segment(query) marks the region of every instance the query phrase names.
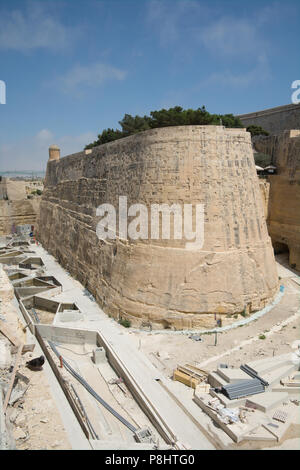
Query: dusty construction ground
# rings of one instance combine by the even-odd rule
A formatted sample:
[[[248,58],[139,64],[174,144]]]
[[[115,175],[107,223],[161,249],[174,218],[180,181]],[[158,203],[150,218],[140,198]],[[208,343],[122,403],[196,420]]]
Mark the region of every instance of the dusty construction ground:
[[[237,368],[243,363],[292,352],[292,344],[300,338],[300,293],[299,278],[297,272],[288,267],[285,256],[278,256],[277,261],[277,266],[280,282],[286,288],[283,297],[273,309],[260,318],[251,322],[247,325],[235,328],[225,332],[218,333],[216,346],[214,333],[201,335],[202,341],[195,341],[189,338],[188,334],[179,333],[137,332],[131,333],[138,347],[165,376],[172,378],[174,368],[179,364],[194,364],[210,372],[214,370],[221,362]],[[282,443],[268,447],[266,442],[243,442],[239,445],[232,443],[232,449],[247,449],[269,448],[288,449],[300,449],[300,428],[295,426],[286,435]],[[188,387],[182,386],[182,394]],[[299,407],[294,411],[299,414]]]
[[[138,347],[147,355],[154,365],[170,377],[178,363],[193,363],[204,366],[209,369],[213,369],[219,362],[228,363],[234,366],[238,366],[246,360],[249,361],[260,358],[287,353],[291,351],[291,343],[299,338],[299,319],[296,315],[294,320],[286,325],[284,323],[299,311],[300,303],[300,285],[294,280],[297,276],[296,272],[285,267],[285,259],[279,258],[281,264],[277,263],[280,282],[285,288],[284,294],[280,301],[270,311],[260,318],[245,325],[217,334],[217,346],[215,346],[215,333],[201,335],[202,341],[195,341],[189,338],[190,335],[178,332],[174,334],[161,332],[131,332]],[[242,344],[248,340],[250,344]],[[266,337],[259,340],[259,336]]]
[[[234,366],[238,366],[242,363],[258,358],[263,358],[290,352],[293,341],[299,339],[299,320],[296,313],[299,309],[299,286],[295,280],[297,274],[283,266],[279,266],[279,274],[281,278],[281,282],[285,287],[285,292],[280,302],[269,312],[264,316],[248,325],[231,330],[218,335],[218,342],[215,347],[215,335],[202,335],[202,342],[194,341],[182,333],[134,332],[129,329],[123,329],[124,333],[151,361],[166,377],[171,377],[174,369],[178,363],[191,363],[202,364],[208,370],[212,370],[221,362]],[[21,450],[30,449],[72,449],[54,398],[51,393],[48,381],[44,371],[32,372],[25,368],[25,363],[29,358],[38,356],[37,349],[32,353],[27,353],[22,356],[22,365],[19,370],[31,380],[23,399],[16,403],[10,411],[12,432],[16,440],[16,447]],[[16,304],[13,300],[9,305],[5,313],[7,323],[25,341],[17,310]],[[300,448],[299,429],[292,429],[283,442],[278,448]],[[232,444],[232,448],[267,448],[266,443],[244,443],[239,445]],[[80,284],[69,276],[69,281],[74,285]],[[189,391],[188,387],[182,386],[183,393]],[[264,335],[266,339],[259,339],[259,335]]]
[[[28,352],[21,356],[21,362],[18,371],[30,380],[28,387],[22,398],[7,408],[7,425],[15,441],[16,450],[67,450],[71,448],[59,411],[58,412],[56,401],[52,395],[46,374],[44,369],[40,371],[32,371],[25,366],[26,362],[32,358],[40,355],[40,351],[36,345],[32,353]],[[27,343],[25,334],[22,330],[22,325],[18,317],[17,307],[14,300],[2,307],[2,315],[5,319],[7,324],[15,334],[17,338]],[[10,374],[5,373],[5,370],[0,370],[1,374],[0,379],[8,383]],[[12,358],[12,364],[14,364],[15,354]]]

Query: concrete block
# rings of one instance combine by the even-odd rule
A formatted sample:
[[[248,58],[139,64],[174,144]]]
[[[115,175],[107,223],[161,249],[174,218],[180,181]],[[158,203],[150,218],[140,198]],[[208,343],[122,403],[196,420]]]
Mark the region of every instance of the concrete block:
[[[83,321],[84,318],[83,313],[77,310],[65,310],[62,312],[58,312],[56,316],[57,316],[55,323],[60,322],[70,322]]]
[[[269,358],[262,359],[254,361],[247,362],[246,365],[247,365],[256,371],[259,375],[270,372],[279,368],[280,367],[291,364],[291,355],[289,354],[283,354],[285,355],[276,356]]]
[[[254,441],[265,441],[276,442],[277,440],[276,436],[275,436],[271,433],[269,429],[268,429],[262,425],[256,429],[243,436],[245,440]]]
[[[135,438],[137,442],[142,443],[149,443],[147,444],[155,443],[155,439],[153,434],[149,427],[144,427],[139,429],[135,432]]]
[[[218,368],[217,370],[217,374],[221,377],[228,383],[236,383],[242,380],[249,380],[251,377],[243,371],[241,369],[229,368]]]
[[[10,347],[8,343],[8,341],[2,340],[0,340],[0,369],[5,368],[10,366],[12,361],[10,349]]]
[[[295,371],[296,367],[294,364],[287,364],[289,365],[284,365],[267,373],[261,374],[262,378],[268,382],[270,386],[274,385],[280,382],[281,379],[284,378],[288,377],[291,373]]]
[[[245,405],[245,404],[247,397],[244,397],[236,399],[231,400],[221,393],[217,393],[213,390],[211,388],[210,393],[211,396],[216,397],[221,401],[221,403],[228,408],[233,408]]]
[[[106,353],[105,349],[103,347],[99,347],[93,350],[93,360],[95,364],[104,363],[102,362],[107,362]]]
[[[89,442],[94,450],[105,450],[103,451],[112,450],[126,450],[124,451],[133,450],[153,450],[157,447],[152,443],[148,443],[126,442],[120,442],[120,440],[91,440],[90,438]],[[171,447],[167,445],[163,444],[162,446],[158,446],[160,450],[164,450],[171,449]]]
[[[300,387],[293,387],[281,385],[276,385],[272,387],[272,392],[286,392],[290,395],[292,395],[299,396],[300,399],[300,388]]]
[[[221,377],[217,372],[211,372],[208,376],[208,382],[211,386],[212,387],[216,388],[218,387],[222,387],[222,386],[227,384],[226,380]]]
[[[256,406],[256,408],[264,412],[266,412],[274,408],[278,405],[282,403],[283,401],[287,400],[289,396],[288,393],[284,392],[266,392],[250,397],[247,398],[247,401]]]

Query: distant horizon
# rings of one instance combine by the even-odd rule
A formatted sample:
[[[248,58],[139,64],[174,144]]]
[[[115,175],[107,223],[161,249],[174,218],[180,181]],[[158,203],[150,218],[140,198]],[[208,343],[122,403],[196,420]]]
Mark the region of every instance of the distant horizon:
[[[45,175],[46,171],[47,170],[0,170],[0,176],[10,175],[19,176],[27,175],[29,176],[33,174],[34,175]]]

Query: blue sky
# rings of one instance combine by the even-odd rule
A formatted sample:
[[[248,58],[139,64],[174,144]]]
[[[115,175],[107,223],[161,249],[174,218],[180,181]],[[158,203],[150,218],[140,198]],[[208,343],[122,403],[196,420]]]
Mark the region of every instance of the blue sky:
[[[185,108],[195,108],[205,105],[209,112],[239,114],[291,103],[291,83],[300,77],[299,57],[300,31],[299,24],[300,0],[274,1],[221,0],[217,1],[177,0],[64,0],[54,1],[0,0],[0,79],[6,82],[6,104],[0,104],[0,170],[41,170],[46,168],[49,144],[59,144],[62,155],[79,151],[88,143],[96,139],[98,133],[108,127],[117,127],[125,113],[145,115],[152,110],[179,105]]]

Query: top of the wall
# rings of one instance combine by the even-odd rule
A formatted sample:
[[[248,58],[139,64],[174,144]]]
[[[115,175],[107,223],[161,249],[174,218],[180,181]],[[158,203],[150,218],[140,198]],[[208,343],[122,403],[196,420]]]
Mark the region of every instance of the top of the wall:
[[[231,137],[238,136],[244,137],[249,134],[246,130],[246,128],[228,128],[224,126],[208,125],[188,125],[186,126],[171,126],[151,129],[144,131],[103,144],[93,147],[93,148],[64,156],[59,160],[70,159],[74,159],[95,153],[99,150],[103,151],[107,149],[119,146],[131,142],[147,139],[159,138],[164,140],[175,139],[179,140],[184,139],[183,135],[187,130],[192,132],[201,130],[210,135],[221,134],[226,134]],[[192,136],[187,132],[186,137],[187,139]]]
[[[244,114],[237,115],[240,119],[244,119],[262,116],[265,115],[269,115],[279,113],[281,113],[285,111],[289,111],[296,110],[300,109],[300,104],[287,104],[289,105],[284,105],[263,110]]]

